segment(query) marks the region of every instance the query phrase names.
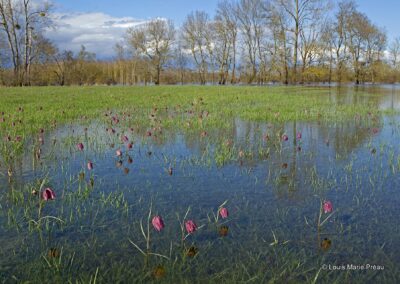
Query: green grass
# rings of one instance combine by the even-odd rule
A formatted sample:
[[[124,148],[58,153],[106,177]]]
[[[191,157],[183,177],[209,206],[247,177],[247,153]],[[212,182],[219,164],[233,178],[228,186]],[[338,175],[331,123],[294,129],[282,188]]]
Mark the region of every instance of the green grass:
[[[326,120],[337,121],[352,117],[357,114],[362,115],[369,113],[377,114],[376,99],[380,95],[362,94],[357,94],[364,99],[352,104],[341,104],[332,99],[330,94],[336,91],[327,88],[291,87],[222,87],[212,86],[208,87],[192,86],[164,86],[160,87],[61,87],[7,88],[0,89],[0,112],[4,112],[6,122],[0,124],[0,130],[21,135],[36,131],[40,128],[47,128],[55,122],[59,124],[69,122],[84,117],[84,119],[100,119],[106,110],[125,111],[132,115],[132,119],[142,123],[148,121],[147,116],[154,107],[164,111],[167,106],[171,115],[162,117],[161,125],[165,127],[184,127],[190,120],[190,129],[199,129],[207,127],[224,127],[233,117],[239,117],[246,120],[280,122],[299,120],[305,121]],[[210,116],[200,122],[198,118],[202,111],[208,111]],[[188,111],[192,111],[192,116],[184,115]],[[11,125],[12,121],[16,121],[16,126]],[[19,107],[23,108],[24,112],[19,112]],[[22,124],[17,122],[22,119]]]
[[[379,108],[382,93],[348,91],[339,96],[336,89],[300,87],[234,87],[165,86],[161,87],[84,87],[0,88],[0,110],[6,122],[0,122],[0,174],[5,182],[8,168],[12,168],[16,174],[0,187],[0,225],[4,246],[0,248],[0,275],[4,272],[7,281],[38,283],[112,283],[116,282],[141,283],[337,283],[374,281],[389,283],[400,276],[396,265],[398,258],[393,249],[398,243],[394,237],[397,232],[396,212],[395,176],[400,170],[400,157],[396,145],[399,127],[397,123],[390,127],[396,134],[391,141],[375,141],[370,128],[383,124]],[[146,219],[150,202],[154,205],[154,212],[163,215],[167,225],[162,234],[152,233],[152,251],[170,256],[171,261],[153,256],[145,267],[143,257],[128,240],[145,247],[140,226],[140,219]],[[122,145],[120,135],[107,135],[104,127],[115,127],[119,134],[129,133],[136,146],[131,154],[134,160],[130,176],[101,176],[102,167],[112,168],[115,162],[114,150]],[[317,243],[315,223],[318,216],[319,202],[326,198],[333,200],[337,213],[324,229],[333,243],[331,251],[321,252]],[[188,239],[187,246],[195,245],[200,251],[194,258],[187,258],[180,240],[177,216],[183,216],[188,206],[192,208],[190,217],[205,227]],[[290,142],[296,135],[296,121],[321,122],[321,127],[311,128],[327,132],[320,137],[329,137],[332,145],[315,148],[314,137],[304,133],[304,141]],[[385,265],[386,273],[348,271],[341,273],[320,270],[324,263],[339,264],[345,262],[362,264],[367,258],[370,263]],[[163,149],[162,145],[171,145],[167,138],[181,131],[185,132],[185,144],[199,143],[202,153],[191,153],[182,157],[174,150]],[[210,218],[225,199],[230,201],[229,237],[220,238],[215,222]],[[245,141],[235,141],[234,118],[271,123],[265,130],[263,122],[247,127]],[[40,195],[32,195],[47,185],[57,190],[57,200],[41,204]],[[19,181],[18,170],[32,160],[32,177]],[[39,128],[55,135],[47,138],[43,147],[37,141]],[[152,273],[159,264],[167,270],[164,278],[157,280]],[[25,138],[19,143],[2,142],[8,134],[13,140],[17,134]],[[155,132],[151,139],[145,138],[145,131],[160,128],[172,131]],[[111,125],[110,110],[122,120],[118,125]],[[281,142],[284,130],[292,129],[289,142]],[[95,160],[94,172],[86,171],[87,159]],[[391,206],[380,193],[381,187],[390,194]],[[85,152],[76,151],[77,142],[85,143]],[[54,247],[60,255],[52,258],[48,251]],[[42,158],[35,158],[34,151],[42,147]],[[323,150],[328,153],[321,163],[318,159]],[[167,170],[172,165],[175,174],[170,178]],[[305,146],[301,152],[296,152],[296,145]],[[337,158],[329,155],[334,146]],[[207,139],[200,135],[204,130],[209,134]],[[264,134],[270,134],[270,141],[264,141]],[[151,158],[145,155],[150,150],[154,152]],[[87,133],[80,127],[87,125],[89,129]],[[72,122],[74,127],[61,127]],[[335,132],[327,130],[335,124]],[[352,220],[346,224],[345,214]],[[288,169],[282,167],[283,163],[289,163]],[[233,167],[242,161],[244,166]],[[369,153],[374,146],[376,154]],[[94,177],[94,186],[88,181]],[[102,122],[90,125],[93,120]]]

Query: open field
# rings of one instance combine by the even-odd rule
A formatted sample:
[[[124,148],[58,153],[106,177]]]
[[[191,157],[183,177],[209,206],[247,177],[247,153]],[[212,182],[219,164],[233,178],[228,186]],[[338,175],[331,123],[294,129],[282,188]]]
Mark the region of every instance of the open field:
[[[358,115],[365,115],[369,113],[377,114],[379,110],[375,107],[381,96],[369,91],[362,92],[352,101],[346,101],[346,96],[337,96],[337,89],[333,88],[263,87],[233,87],[163,86],[161,87],[70,87],[4,88],[0,90],[0,96],[1,100],[0,111],[5,113],[5,117],[10,116],[15,119],[24,118],[24,124],[16,126],[25,131],[31,129],[35,131],[42,127],[50,125],[55,121],[59,123],[69,122],[82,117],[89,119],[100,119],[106,110],[113,110],[130,112],[133,120],[149,121],[146,115],[150,113],[153,108],[157,108],[164,113],[166,107],[179,113],[187,111],[197,112],[201,110],[208,111],[209,115],[203,126],[198,124],[196,117],[191,122],[198,128],[215,126],[220,127],[227,119],[234,117],[255,121],[281,122],[298,120],[305,121],[338,121]],[[162,125],[184,126],[184,122],[190,121],[190,116],[184,119],[180,116],[171,116],[162,121]],[[10,124],[2,123],[2,130],[8,131]],[[348,88],[344,88],[341,92],[352,91]],[[24,112],[19,112],[19,107],[24,107]]]
[[[260,87],[165,86],[161,87],[82,87],[0,88],[0,279],[2,283],[117,283],[154,282],[177,283],[396,283],[400,280],[399,257],[395,250],[400,247],[398,218],[400,159],[398,143],[400,136],[400,90],[394,88]]]

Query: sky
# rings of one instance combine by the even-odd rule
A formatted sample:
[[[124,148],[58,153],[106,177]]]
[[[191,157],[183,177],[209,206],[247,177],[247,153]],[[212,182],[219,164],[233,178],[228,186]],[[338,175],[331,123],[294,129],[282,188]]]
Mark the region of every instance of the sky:
[[[56,28],[49,31],[48,36],[62,49],[77,51],[83,43],[88,50],[97,54],[99,58],[111,58],[115,53],[113,48],[116,43],[121,41],[126,29],[154,18],[167,18],[173,20],[176,26],[180,26],[191,11],[202,10],[213,16],[219,0],[122,0],[53,0],[54,6],[54,22]],[[389,40],[400,35],[399,13],[400,9],[400,0],[356,0],[360,11],[366,13],[373,23],[386,29]]]

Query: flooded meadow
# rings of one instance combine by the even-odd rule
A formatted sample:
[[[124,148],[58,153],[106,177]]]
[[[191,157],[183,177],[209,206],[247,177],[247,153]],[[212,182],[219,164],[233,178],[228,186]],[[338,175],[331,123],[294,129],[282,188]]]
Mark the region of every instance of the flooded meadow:
[[[0,279],[3,283],[245,283],[397,283],[400,279],[400,238],[398,209],[400,201],[400,88],[382,86],[359,88],[253,87],[221,88],[180,87],[150,88],[153,95],[146,89],[106,89],[96,103],[95,89],[65,89],[57,96],[57,88],[45,90],[48,94],[31,99],[27,93],[9,97],[2,93],[21,91],[4,89],[0,95]],[[135,93],[144,93],[143,98],[135,100]],[[93,107],[84,100],[93,101]]]

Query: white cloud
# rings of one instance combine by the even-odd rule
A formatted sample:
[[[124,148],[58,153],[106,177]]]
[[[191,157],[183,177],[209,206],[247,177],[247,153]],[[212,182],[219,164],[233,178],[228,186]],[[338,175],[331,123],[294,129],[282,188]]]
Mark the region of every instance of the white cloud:
[[[81,45],[85,45],[88,51],[96,53],[98,58],[108,58],[114,56],[114,45],[122,40],[128,28],[144,24],[147,20],[140,20],[129,17],[123,17],[119,18],[113,17],[104,13],[95,13],[71,13],[73,14],[59,13],[53,14],[54,28],[46,30],[46,35],[58,46],[60,50],[71,50],[75,52],[80,50]]]

